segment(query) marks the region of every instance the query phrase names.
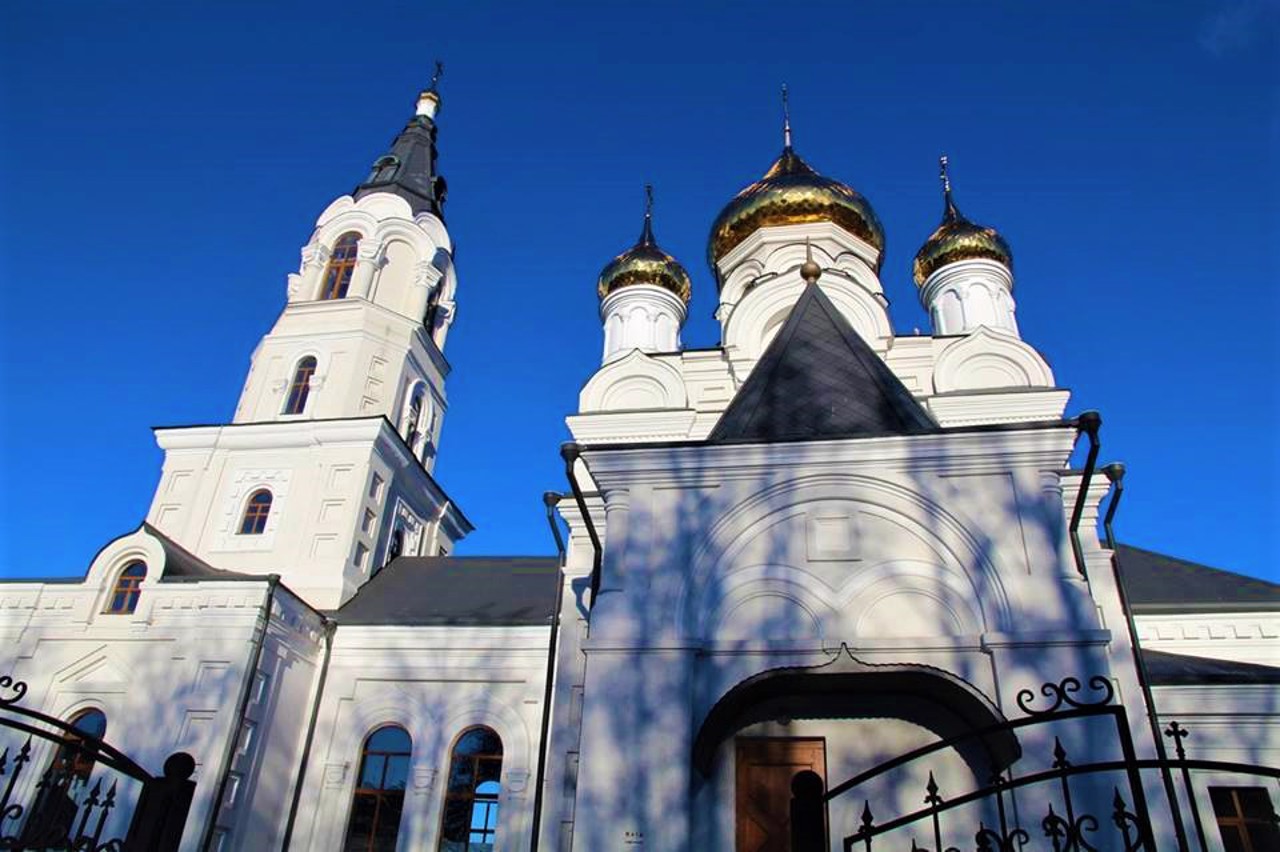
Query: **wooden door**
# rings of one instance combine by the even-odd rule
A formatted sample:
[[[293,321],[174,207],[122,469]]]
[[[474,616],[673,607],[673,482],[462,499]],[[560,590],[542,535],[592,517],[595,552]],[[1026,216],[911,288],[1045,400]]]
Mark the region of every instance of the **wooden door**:
[[[825,780],[825,741],[820,738],[743,738],[736,739],[736,852],[790,852],[790,783],[795,774],[804,770],[812,770]]]

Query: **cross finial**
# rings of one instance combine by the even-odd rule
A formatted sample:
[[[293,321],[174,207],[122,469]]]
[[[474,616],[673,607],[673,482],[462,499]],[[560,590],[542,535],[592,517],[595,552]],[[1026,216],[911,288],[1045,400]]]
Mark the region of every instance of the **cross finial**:
[[[656,241],[653,234],[652,225],[653,193],[653,189],[651,184],[645,183],[645,195],[646,199],[644,220],[639,245],[656,245]]]
[[[789,104],[788,87],[784,82],[781,87],[781,94],[784,122],[784,148],[789,149],[792,147],[792,138],[789,114]]]
[[[943,187],[944,193],[949,195],[951,191],[951,187],[948,169],[949,161],[947,155],[944,154],[939,157],[940,177]]]
[[[431,78],[428,90],[433,92],[437,91],[439,81],[443,73],[444,67],[443,62],[439,60],[435,60],[435,70]]]

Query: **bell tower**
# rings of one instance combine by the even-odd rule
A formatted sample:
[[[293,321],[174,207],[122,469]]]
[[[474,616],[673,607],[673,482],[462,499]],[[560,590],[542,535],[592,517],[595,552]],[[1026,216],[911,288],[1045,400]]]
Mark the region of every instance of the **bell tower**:
[[[428,87],[419,94],[414,113],[356,190],[333,201],[321,214],[301,254],[300,270],[287,276],[286,302],[274,325],[257,346],[231,424],[157,430],[157,441],[166,453],[164,473],[148,516],[149,522],[214,566],[254,573],[277,573],[316,607],[338,606],[394,555],[446,553],[471,527],[431,477],[447,402],[444,387],[449,368],[443,348],[455,314],[456,277],[452,242],[442,216],[447,185],[436,169],[440,65]]]

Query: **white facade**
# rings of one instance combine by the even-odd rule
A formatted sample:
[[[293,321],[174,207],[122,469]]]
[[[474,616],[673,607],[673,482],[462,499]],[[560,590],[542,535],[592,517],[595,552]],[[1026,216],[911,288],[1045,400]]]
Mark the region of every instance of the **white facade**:
[[[630,284],[603,299],[604,357],[568,420],[570,485],[557,508],[570,533],[561,565],[545,573],[544,604],[510,599],[508,616],[423,617],[457,601],[424,579],[472,527],[432,475],[446,404],[444,346],[459,298],[450,237],[432,204],[374,182],[333,202],[318,219],[278,320],[256,349],[232,423],[156,430],[165,463],[144,526],[105,545],[81,581],[0,583],[0,671],[28,684],[23,704],[67,721],[89,707],[106,714],[106,739],[153,772],[175,750],[196,758],[196,793],[181,848],[339,850],[352,829],[366,741],[387,725],[409,737],[394,849],[441,850],[455,743],[479,725],[502,742],[493,850],[735,850],[743,823],[738,748],[762,742],[820,743],[828,786],[964,727],[1019,717],[1025,691],[1067,678],[1106,680],[1125,709],[1140,757],[1156,752],[1149,716],[1193,727],[1203,757],[1271,765],[1280,760],[1280,711],[1276,684],[1155,683],[1149,709],[1112,557],[1095,532],[1108,483],[1069,467],[1081,435],[1046,359],[1018,335],[1008,268],[982,259],[959,260],[934,271],[921,291],[936,333],[899,336],[890,325],[877,248],[830,220],[761,226],[717,260],[722,346],[681,349],[685,302],[663,287]],[[725,416],[813,286],[936,428],[787,440],[710,440]],[[1147,651],[1280,668],[1280,600],[1252,607],[1138,613],[1135,632]],[[1045,765],[1056,735],[1082,759],[1102,753],[1089,731],[1062,725],[1017,740],[1023,774]],[[984,758],[958,748],[940,754],[933,768],[946,791],[985,781],[982,760],[998,761],[995,745]],[[915,772],[875,788],[885,810],[915,808],[925,779]],[[829,809],[831,849],[859,827],[862,799],[834,798]],[[433,147],[438,94],[427,91],[401,141]],[[368,600],[398,576],[401,595],[383,593],[384,620],[368,618]],[[476,577],[477,611],[510,592]],[[141,564],[146,578],[119,599],[125,569]],[[393,170],[409,156],[400,147],[377,166]],[[822,269],[816,284],[800,275],[808,256]],[[1078,562],[1070,526],[1081,498]],[[33,765],[48,765],[53,749],[39,745]],[[34,773],[17,793],[34,795]]]

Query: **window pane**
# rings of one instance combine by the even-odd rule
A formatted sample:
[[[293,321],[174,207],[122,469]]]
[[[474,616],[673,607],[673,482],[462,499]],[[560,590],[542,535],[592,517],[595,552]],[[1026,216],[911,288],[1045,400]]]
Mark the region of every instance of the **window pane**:
[[[385,759],[382,755],[367,755],[363,763],[358,786],[365,789],[377,789],[381,788]]]
[[[1210,797],[1215,815],[1220,816],[1235,816],[1235,808],[1231,788],[1210,788]]]
[[[501,758],[496,759],[481,759],[479,762],[479,768],[477,792],[488,784],[492,784],[496,793],[497,785],[496,781],[500,780],[501,764]]]
[[[470,755],[479,754],[502,755],[501,743],[496,734],[486,728],[475,728],[466,732],[460,738],[455,749],[455,755]]]
[[[390,794],[383,796],[376,827],[374,847],[375,852],[395,852],[397,835],[400,822],[403,802],[403,794]]]
[[[1265,789],[1256,787],[1236,788],[1243,816],[1247,818],[1268,818],[1273,814],[1269,798]]]
[[[411,749],[411,741],[409,735],[402,728],[395,726],[387,726],[379,729],[370,736],[366,748],[370,751],[401,753],[409,753]]]
[[[447,802],[442,829],[442,835],[446,840],[465,841],[469,833],[470,811],[470,803],[462,799],[452,799]]]
[[[106,727],[106,716],[99,710],[89,710],[76,717],[72,724],[77,731],[101,739],[105,733]]]
[[[389,790],[404,790],[406,786],[409,758],[405,756],[392,756],[387,758],[387,768],[383,783],[383,788]]]
[[[1273,824],[1259,823],[1252,824],[1248,828],[1248,834],[1252,843],[1253,851],[1258,852],[1262,850],[1280,850],[1280,828]]]
[[[1248,852],[1244,844],[1241,833],[1237,828],[1220,825],[1224,852]]]
[[[474,785],[474,772],[473,761],[463,758],[455,758],[448,782],[448,792],[453,793],[470,793]]]
[[[376,801],[375,797],[357,793],[354,800],[350,824],[344,848],[345,852],[366,852],[369,838],[373,828]]]

